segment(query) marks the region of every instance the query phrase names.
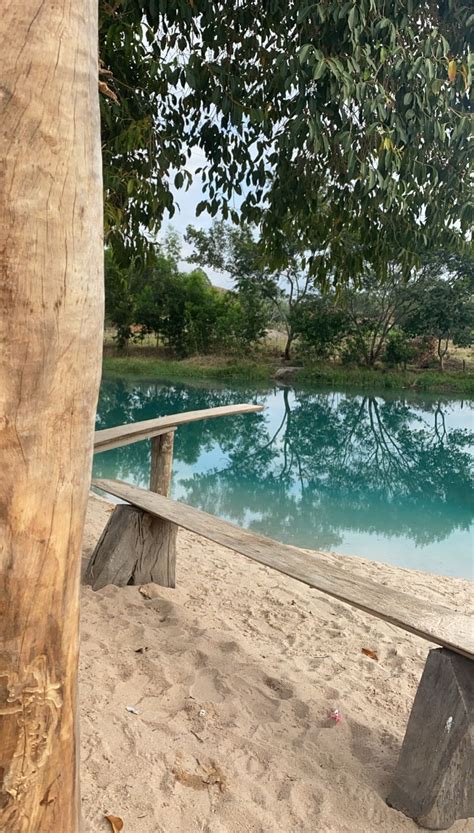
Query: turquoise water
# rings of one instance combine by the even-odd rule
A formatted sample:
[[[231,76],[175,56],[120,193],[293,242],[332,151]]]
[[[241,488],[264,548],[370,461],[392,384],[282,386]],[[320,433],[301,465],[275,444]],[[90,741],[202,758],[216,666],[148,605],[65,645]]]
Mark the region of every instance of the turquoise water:
[[[97,419],[98,429],[189,410],[241,402],[253,402],[264,405],[263,413],[203,421],[179,428],[176,435],[172,491],[173,497],[279,540],[302,546],[340,552],[445,575],[474,577],[472,525],[473,521],[472,476],[474,425],[474,402],[431,395],[401,395],[280,388],[195,386],[138,380],[130,382],[103,380]],[[94,476],[118,478],[147,487],[150,468],[150,445],[147,441],[95,455]]]

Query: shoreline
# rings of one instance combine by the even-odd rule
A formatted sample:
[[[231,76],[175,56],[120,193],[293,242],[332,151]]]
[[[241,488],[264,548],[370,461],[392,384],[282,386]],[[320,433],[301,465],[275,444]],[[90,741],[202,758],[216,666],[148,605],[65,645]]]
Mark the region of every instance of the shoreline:
[[[220,833],[416,833],[417,823],[385,805],[412,701],[431,644],[194,535],[178,531],[177,586],[173,590],[148,584],[143,588],[109,586],[98,592],[82,587],[80,695],[84,816],[89,833],[109,830],[103,816],[110,813],[123,817],[126,831],[168,833],[172,831]],[[441,577],[353,557],[328,554],[323,557],[352,572],[466,611],[472,608],[472,583],[467,580]],[[83,549],[85,564],[113,508],[106,499],[90,496]],[[474,820],[456,822],[451,833],[474,833]],[[340,708],[343,718],[337,725],[327,717],[332,708]],[[362,653],[362,647],[377,651],[377,662]],[[138,715],[126,710],[133,705]]]
[[[216,381],[239,384],[243,382],[275,384],[275,373],[281,366],[276,362],[249,360],[237,360],[231,357],[195,357],[191,359],[169,360],[148,355],[111,356],[106,353],[103,360],[103,371],[107,378],[137,376],[146,379],[187,382],[198,381]],[[286,384],[302,386],[357,388],[369,388],[404,392],[454,394],[458,396],[474,397],[474,373],[460,371],[414,370],[401,371],[384,369],[346,368],[321,364],[302,367],[287,380]]]

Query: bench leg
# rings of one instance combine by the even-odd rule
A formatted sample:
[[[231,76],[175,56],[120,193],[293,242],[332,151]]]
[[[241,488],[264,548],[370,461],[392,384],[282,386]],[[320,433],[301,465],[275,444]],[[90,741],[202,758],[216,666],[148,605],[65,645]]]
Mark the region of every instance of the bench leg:
[[[152,438],[151,443],[151,460],[150,483],[150,490],[169,497],[172,474],[174,441],[174,429],[156,437]]]
[[[94,550],[85,575],[85,582],[97,590],[109,584],[120,586],[137,585],[152,582],[167,587],[175,587],[176,545],[177,527],[173,524],[150,515],[141,510],[129,505],[117,505]]]
[[[386,803],[416,820],[421,827],[436,830],[446,830],[457,820],[474,816],[474,662],[442,647],[430,651],[411,712],[396,771],[393,786]]]

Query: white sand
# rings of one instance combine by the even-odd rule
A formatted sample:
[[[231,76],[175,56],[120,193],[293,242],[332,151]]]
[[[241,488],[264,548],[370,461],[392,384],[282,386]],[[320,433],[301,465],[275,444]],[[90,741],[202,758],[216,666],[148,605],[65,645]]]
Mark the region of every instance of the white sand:
[[[417,685],[430,646],[426,642],[182,530],[178,540],[177,587],[174,591],[149,584],[149,600],[136,588],[108,587],[96,593],[84,587],[82,602],[81,715],[83,813],[86,833],[111,832],[103,814],[112,813],[124,818],[124,833],[377,833],[421,830],[411,820],[384,804]],[[351,571],[466,611],[472,603],[471,582],[409,571],[359,559],[327,555]],[[89,556],[111,510],[105,502],[91,497],[86,528],[85,557]],[[474,831],[474,820],[456,822],[452,833]],[[342,721],[337,724],[327,718],[333,707],[341,708]],[[378,651],[378,663],[360,653],[363,646]],[[128,705],[136,706],[138,715],[126,711]]]

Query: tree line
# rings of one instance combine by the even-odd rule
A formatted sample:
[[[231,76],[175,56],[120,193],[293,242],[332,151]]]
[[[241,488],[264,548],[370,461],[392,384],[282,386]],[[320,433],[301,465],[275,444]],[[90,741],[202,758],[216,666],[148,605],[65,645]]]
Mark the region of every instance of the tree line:
[[[178,357],[217,352],[248,352],[258,349],[270,327],[284,332],[283,357],[288,361],[295,359],[336,359],[344,363],[371,366],[381,362],[387,365],[406,367],[408,363],[428,365],[435,359],[442,370],[451,342],[457,346],[470,346],[474,339],[474,259],[467,255],[425,257],[420,268],[413,268],[407,280],[399,263],[390,262],[382,279],[368,266],[360,276],[340,286],[319,287],[305,267],[303,255],[294,241],[286,240],[285,268],[276,267],[264,255],[254,230],[248,225],[232,226],[218,220],[206,231],[189,226],[185,238],[193,247],[189,272],[181,269],[181,238],[175,231],[169,230],[163,242],[129,265],[119,267],[111,249],[106,249],[106,311],[109,322],[116,328],[116,340],[121,349],[131,340],[140,340],[150,333]],[[232,280],[233,290],[224,290],[212,285],[205,271],[206,266],[226,275]]]

